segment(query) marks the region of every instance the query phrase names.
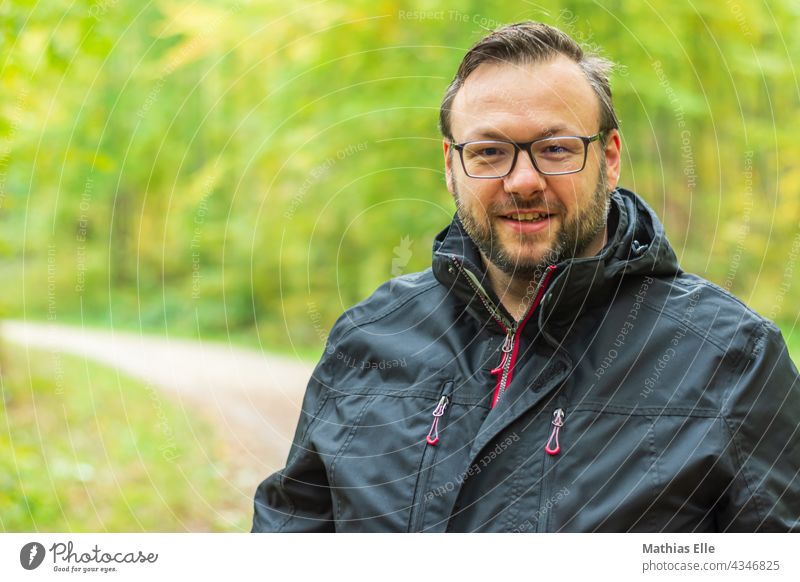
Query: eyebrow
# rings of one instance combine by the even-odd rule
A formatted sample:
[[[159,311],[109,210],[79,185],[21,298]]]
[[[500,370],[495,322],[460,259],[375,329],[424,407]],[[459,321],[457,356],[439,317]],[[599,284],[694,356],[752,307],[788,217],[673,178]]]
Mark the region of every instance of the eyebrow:
[[[482,128],[480,127],[470,132],[470,137],[466,141],[471,141],[485,139],[510,140],[507,135],[490,127]],[[542,131],[533,139],[537,139],[541,137],[549,137],[571,131],[565,125],[557,125],[546,128]]]

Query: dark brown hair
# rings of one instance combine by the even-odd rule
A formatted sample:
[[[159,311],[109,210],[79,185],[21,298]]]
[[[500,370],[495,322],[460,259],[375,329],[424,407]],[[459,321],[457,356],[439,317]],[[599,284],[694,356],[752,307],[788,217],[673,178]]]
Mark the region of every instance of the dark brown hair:
[[[525,21],[498,28],[476,43],[465,55],[452,82],[446,92],[440,108],[439,128],[445,138],[452,140],[451,119],[451,109],[454,98],[470,74],[480,65],[489,61],[497,63],[524,64],[544,62],[561,54],[569,58],[581,68],[597,97],[600,105],[600,130],[618,129],[618,120],[613,105],[609,76],[613,66],[612,62],[596,54],[586,53],[577,42],[559,29],[539,22]]]

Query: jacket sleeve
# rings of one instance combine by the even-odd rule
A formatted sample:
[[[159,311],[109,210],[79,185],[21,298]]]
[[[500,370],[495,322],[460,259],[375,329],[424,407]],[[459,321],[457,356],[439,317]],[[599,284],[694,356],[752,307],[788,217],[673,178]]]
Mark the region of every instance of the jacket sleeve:
[[[800,378],[779,330],[771,322],[763,322],[760,333],[744,356],[744,362],[732,380],[731,395],[726,406],[725,419],[730,435],[728,450],[733,459],[733,472],[732,485],[717,516],[719,529],[723,531],[746,532],[764,531],[775,532],[800,531],[800,406]]]
[[[319,454],[310,443],[309,437],[330,392],[331,380],[329,375],[330,357],[326,352],[317,366],[307,387],[299,419],[285,468],[266,478],[258,487],[255,496],[252,532],[318,532],[335,531],[332,515],[332,501],[325,466]]]

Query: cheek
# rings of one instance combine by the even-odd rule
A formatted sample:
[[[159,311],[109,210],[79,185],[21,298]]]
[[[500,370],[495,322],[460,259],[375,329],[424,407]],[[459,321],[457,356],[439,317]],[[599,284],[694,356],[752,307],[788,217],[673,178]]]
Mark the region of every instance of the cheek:
[[[563,207],[562,210],[568,214],[573,214],[578,210],[586,206],[589,201],[591,190],[587,190],[589,187],[588,183],[586,184],[579,180],[571,180],[562,185],[558,192],[558,197],[559,201]]]
[[[464,202],[476,219],[486,222],[489,218],[488,210],[492,200],[492,195],[487,189],[472,185],[468,186],[462,185],[460,192],[463,192],[463,196]]]
[[[467,179],[462,176],[458,176],[454,174],[453,177],[453,185],[462,204],[470,208],[479,204],[480,198],[480,190],[475,187],[471,180]]]

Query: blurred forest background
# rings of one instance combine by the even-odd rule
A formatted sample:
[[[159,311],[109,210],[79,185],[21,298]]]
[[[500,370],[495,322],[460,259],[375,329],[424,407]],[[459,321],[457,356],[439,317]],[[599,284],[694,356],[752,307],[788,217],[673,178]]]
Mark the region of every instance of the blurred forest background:
[[[612,82],[626,150],[622,184],[641,193],[661,215],[684,267],[723,285],[765,314],[791,325],[798,313],[796,300],[775,300],[785,282],[792,243],[800,231],[800,147],[798,143],[798,70],[800,10],[795,2],[641,2],[633,0],[532,3],[462,2],[453,10],[432,2],[300,2],[291,9],[279,2],[47,2],[3,3],[3,96],[0,120],[3,142],[0,190],[0,270],[6,291],[0,299],[3,315],[85,321],[195,335],[256,332],[269,348],[312,347],[318,354],[324,332],[341,312],[395,274],[428,267],[432,237],[448,222],[454,209],[443,182],[441,143],[436,124],[439,101],[466,48],[492,27],[523,19],[538,19],[560,27],[621,65]],[[798,268],[788,282],[796,299]]]
[[[553,24],[619,64],[612,82],[623,138],[624,165],[621,185],[639,192],[660,214],[684,268],[718,283],[779,324],[797,356],[800,236],[799,55],[800,6],[794,1],[694,0],[524,1],[401,2],[377,0],[275,2],[156,0],[152,2],[17,0],[0,4],[0,278],[0,317],[66,322],[198,338],[217,338],[315,359],[336,316],[392,276],[428,267],[433,236],[448,223],[455,209],[444,184],[441,139],[436,126],[440,100],[466,49],[492,27],[529,18]],[[36,527],[23,515],[14,527]],[[199,528],[232,528],[228,520]],[[77,524],[43,520],[67,528]]]

